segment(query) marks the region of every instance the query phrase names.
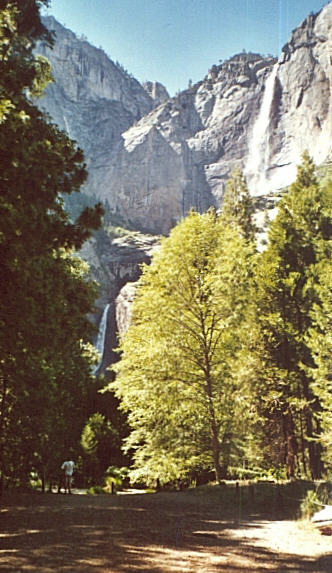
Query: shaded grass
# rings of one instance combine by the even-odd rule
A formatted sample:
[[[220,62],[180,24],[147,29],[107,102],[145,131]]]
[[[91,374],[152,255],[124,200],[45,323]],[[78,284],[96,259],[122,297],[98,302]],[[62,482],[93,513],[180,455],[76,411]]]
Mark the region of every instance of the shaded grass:
[[[229,482],[222,485],[212,484],[204,485],[192,490],[188,490],[185,494],[194,498],[203,496],[218,505],[222,505],[225,515],[232,517],[235,513],[240,517],[243,513],[247,516],[253,516],[259,514],[272,519],[298,519],[301,515],[301,504],[308,490],[315,489],[315,485],[313,481],[299,480],[300,481],[278,483],[265,481],[259,482]]]

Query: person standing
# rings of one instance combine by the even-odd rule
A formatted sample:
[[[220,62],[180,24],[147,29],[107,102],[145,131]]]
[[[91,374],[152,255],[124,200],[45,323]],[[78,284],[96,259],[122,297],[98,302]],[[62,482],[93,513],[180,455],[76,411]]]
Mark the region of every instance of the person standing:
[[[71,494],[71,492],[72,478],[75,465],[74,461],[71,460],[63,462],[61,468],[64,472],[65,489],[65,493],[67,493]]]

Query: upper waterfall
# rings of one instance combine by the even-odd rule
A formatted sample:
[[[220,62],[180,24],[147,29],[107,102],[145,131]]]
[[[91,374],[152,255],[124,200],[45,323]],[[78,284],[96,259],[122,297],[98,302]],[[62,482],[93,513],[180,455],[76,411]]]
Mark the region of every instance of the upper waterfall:
[[[248,155],[245,169],[245,173],[249,181],[252,195],[263,195],[266,191],[266,173],[269,166],[270,148],[269,140],[270,130],[270,115],[273,99],[275,82],[279,65],[277,61],[273,67],[271,72],[265,83],[265,88],[261,106],[256,120],[253,127],[251,136],[248,147]]]

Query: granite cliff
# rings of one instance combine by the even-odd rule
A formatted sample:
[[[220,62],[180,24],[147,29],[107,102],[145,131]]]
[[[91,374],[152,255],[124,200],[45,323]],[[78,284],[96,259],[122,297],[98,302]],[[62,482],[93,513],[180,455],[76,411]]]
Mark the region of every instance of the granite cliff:
[[[45,19],[48,27],[55,30],[57,40],[53,51],[43,49],[43,53],[50,59],[56,83],[49,87],[42,103],[56,121],[85,151],[89,173],[85,191],[108,202],[111,209],[122,216],[127,223],[148,232],[165,234],[192,207],[202,211],[212,205],[220,206],[226,178],[236,164],[245,171],[251,193],[260,196],[277,191],[292,181],[303,150],[307,148],[318,164],[331,154],[332,116],[332,2],[318,14],[309,16],[293,33],[279,59],[252,54],[242,53],[212,68],[201,82],[171,99],[162,84],[149,82],[142,86],[119,65],[113,63],[103,51],[78,38],[52,18]]]
[[[93,318],[97,326],[104,331],[102,338],[104,342],[99,349],[101,353],[101,360],[96,373],[104,372],[107,366],[116,359],[113,350],[118,344],[117,337],[118,333],[122,334],[126,330],[130,316],[130,305],[134,296],[135,284],[141,273],[141,265],[150,263],[152,254],[159,245],[160,241],[160,236],[144,235],[138,232],[128,232],[118,237],[110,237],[101,229],[93,238],[86,242],[80,252],[80,257],[89,262],[91,275],[100,285],[100,296],[98,300],[96,313]]]
[[[85,194],[102,199],[109,211],[122,220],[125,226],[153,234],[167,234],[174,224],[192,207],[200,211],[221,204],[226,179],[233,167],[238,166],[244,170],[251,194],[257,197],[257,203],[261,206],[278,195],[279,191],[293,180],[302,152],[307,148],[317,163],[330,160],[332,150],[332,5],[331,1],[319,14],[312,14],[294,30],[279,59],[252,53],[241,53],[211,68],[203,80],[172,98],[159,82],[147,82],[143,86],[119,65],[111,61],[102,49],[95,48],[49,17],[44,21],[57,34],[53,52],[40,46],[39,51],[49,59],[52,65],[55,83],[48,87],[39,105],[48,111],[53,118],[84,150],[90,176],[84,188]],[[108,315],[109,333],[106,347],[113,348],[116,340],[116,314],[124,327],[132,292],[119,294],[126,283],[138,279],[140,262],[148,262],[156,239],[136,235],[136,245],[126,239],[103,241],[103,248],[94,238],[81,253],[90,262],[93,276],[102,284],[97,323],[106,304],[111,305]],[[107,355],[103,363],[103,368],[112,357]]]
[[[55,82],[49,85],[38,105],[49,113],[54,121],[74,139],[84,151],[89,173],[89,179],[86,189],[88,193],[95,192],[99,195],[98,176],[100,170],[105,171],[110,160],[110,156],[121,140],[121,134],[168,96],[166,89],[160,84],[149,83],[145,88],[119,64],[112,62],[102,49],[91,45],[83,38],[79,39],[74,33],[60,24],[52,17],[43,19],[48,28],[54,32],[56,40],[52,51],[41,44],[37,51],[50,60],[52,67],[52,72]],[[106,177],[105,184],[110,187]]]

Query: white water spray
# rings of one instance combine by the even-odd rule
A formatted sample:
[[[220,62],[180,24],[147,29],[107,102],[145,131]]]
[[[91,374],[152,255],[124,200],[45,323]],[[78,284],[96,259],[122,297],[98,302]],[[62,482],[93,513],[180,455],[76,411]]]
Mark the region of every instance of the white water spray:
[[[65,126],[65,130],[66,130],[68,136],[71,138],[71,136],[68,122],[66,117],[63,113],[63,118]]]
[[[106,304],[99,326],[99,330],[96,343],[95,346],[96,350],[100,353],[100,360],[96,367],[93,369],[95,374],[100,367],[101,366],[104,352],[105,340],[107,324],[107,317],[110,304]]]
[[[251,192],[252,195],[260,195],[266,192],[266,173],[269,163],[270,148],[269,143],[269,133],[270,115],[274,91],[275,81],[278,69],[278,61],[274,66],[265,84],[265,89],[261,106],[258,116],[254,125],[249,144],[249,149],[245,173],[247,178],[250,182]]]

